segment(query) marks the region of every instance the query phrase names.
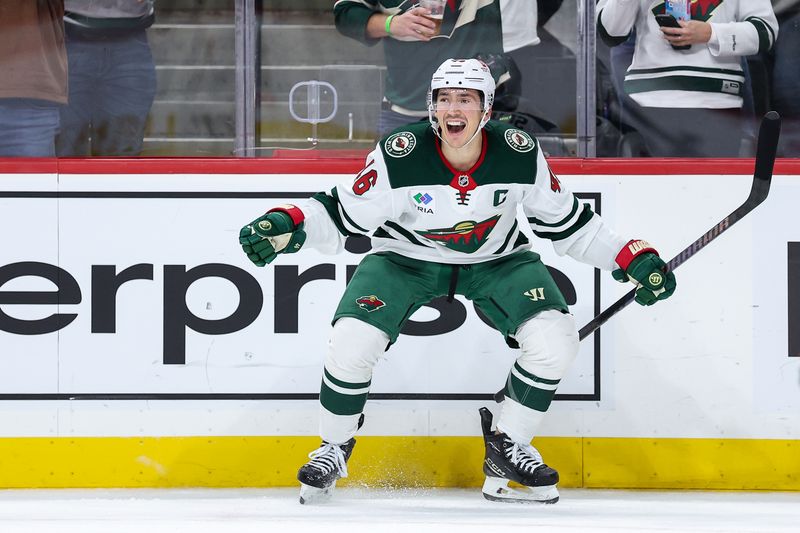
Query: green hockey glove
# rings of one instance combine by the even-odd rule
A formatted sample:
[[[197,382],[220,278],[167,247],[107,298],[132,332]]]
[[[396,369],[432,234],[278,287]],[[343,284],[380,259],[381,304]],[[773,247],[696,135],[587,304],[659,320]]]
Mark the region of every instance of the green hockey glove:
[[[239,242],[244,252],[252,262],[258,266],[264,266],[274,260],[281,253],[294,253],[300,250],[306,239],[306,234],[303,230],[304,215],[300,209],[292,205],[287,205],[272,209],[263,215],[242,228],[239,235]]]
[[[659,300],[663,300],[672,295],[676,287],[676,280],[673,272],[666,272],[666,264],[659,256],[657,251],[648,243],[642,240],[631,240],[623,248],[616,257],[616,262],[621,268],[613,271],[612,275],[617,281],[624,282],[631,281],[637,286],[635,298],[636,302],[642,305],[651,305]]]

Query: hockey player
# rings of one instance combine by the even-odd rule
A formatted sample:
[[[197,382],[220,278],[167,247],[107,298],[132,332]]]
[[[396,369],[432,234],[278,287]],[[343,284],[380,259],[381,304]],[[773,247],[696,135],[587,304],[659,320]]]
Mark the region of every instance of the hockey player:
[[[379,142],[356,177],[301,204],[275,207],[243,228],[239,236],[244,251],[255,264],[263,267],[282,253],[293,253],[306,246],[325,252],[340,252],[346,235],[371,234],[374,250],[361,261],[335,312],[320,394],[320,431],[323,442],[299,471],[301,503],[328,499],[338,478],[345,477],[377,359],[398,337],[401,328],[414,311],[437,296],[460,294],[473,301],[503,335],[519,344],[521,354],[508,375],[506,399],[494,431],[489,410],[480,411],[486,447],[484,496],[490,500],[556,502],[558,473],[546,465],[530,443],[578,347],[577,327],[557,286],[519,226],[527,222],[537,236],[552,241],[556,251],[602,269],[615,269],[614,278],[633,281],[638,287],[636,301],[647,306],[672,295],[676,281],[654,249],[644,241],[623,239],[606,227],[598,215],[572,195],[549,168],[536,140],[524,132],[490,120],[495,84],[485,63],[475,59],[448,59],[434,73],[428,93],[429,123],[417,123],[401,128]],[[527,219],[518,221],[517,208],[521,205]],[[509,480],[525,486],[521,489],[508,488]]]

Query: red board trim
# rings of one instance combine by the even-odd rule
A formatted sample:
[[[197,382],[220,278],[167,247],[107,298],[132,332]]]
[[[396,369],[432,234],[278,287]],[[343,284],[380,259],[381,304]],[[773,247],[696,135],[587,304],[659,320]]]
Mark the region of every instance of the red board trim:
[[[279,158],[250,159],[246,158],[122,158],[56,159],[0,158],[0,173],[123,174],[356,174],[364,167],[364,158],[321,159]],[[754,169],[754,159],[577,159],[553,158],[548,161],[555,174],[571,175],[751,175]],[[800,175],[800,159],[778,159],[775,166],[775,174]]]

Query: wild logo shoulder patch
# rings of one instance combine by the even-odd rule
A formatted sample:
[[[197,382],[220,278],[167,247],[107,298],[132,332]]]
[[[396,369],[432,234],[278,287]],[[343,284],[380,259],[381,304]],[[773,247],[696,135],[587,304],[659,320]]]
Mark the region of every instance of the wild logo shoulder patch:
[[[417,142],[415,137],[411,132],[403,131],[391,135],[385,142],[384,148],[388,156],[398,158],[403,157],[409,154],[414,148]]]
[[[522,130],[516,129],[510,129],[505,132],[505,140],[511,148],[519,152],[523,153],[531,151],[535,146],[535,142],[531,136]]]

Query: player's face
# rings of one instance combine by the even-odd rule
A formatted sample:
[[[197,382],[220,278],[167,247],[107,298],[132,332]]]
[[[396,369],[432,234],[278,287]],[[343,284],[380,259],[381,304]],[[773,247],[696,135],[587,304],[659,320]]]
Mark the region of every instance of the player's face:
[[[479,127],[483,114],[480,92],[474,89],[438,89],[435,102],[435,115],[440,126],[443,139],[451,146],[455,148],[461,148],[469,142]]]

